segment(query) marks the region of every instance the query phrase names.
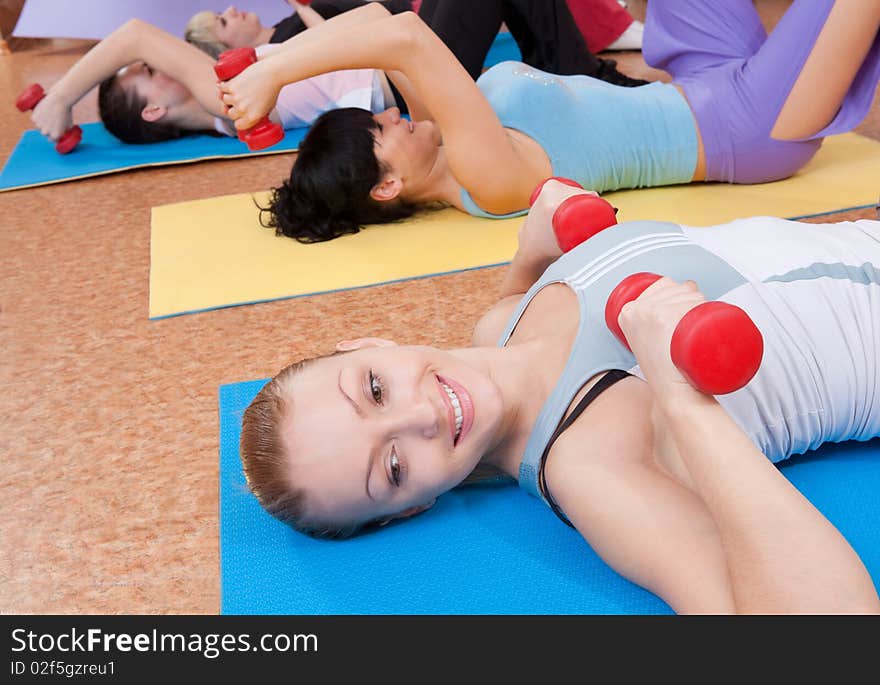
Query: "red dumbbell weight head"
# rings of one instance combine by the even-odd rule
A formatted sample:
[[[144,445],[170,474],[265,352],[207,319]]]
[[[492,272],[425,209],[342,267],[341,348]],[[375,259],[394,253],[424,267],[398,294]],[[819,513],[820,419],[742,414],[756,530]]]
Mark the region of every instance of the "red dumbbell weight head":
[[[18,97],[15,104],[19,111],[24,112],[33,109],[45,95],[43,88],[39,84],[35,83],[27,87]]]
[[[707,394],[721,395],[733,392],[745,386],[757,372],[763,356],[763,337],[748,314],[737,306],[722,302],[711,301],[702,303],[688,312],[677,325],[672,338],[670,350],[672,361],[693,387]]]
[[[567,185],[581,189],[584,189],[578,182],[564,177],[549,177],[536,186],[532,192],[529,199],[529,207],[533,206],[537,198],[540,194],[545,184],[550,180],[554,180]]]
[[[242,47],[228,50],[220,54],[217,61],[214,66],[215,73],[220,81],[225,81],[234,77],[246,68],[257,61],[256,50],[252,47]]]
[[[618,284],[610,294],[605,306],[605,321],[607,326],[617,339],[629,349],[629,345],[619,325],[618,320],[621,310],[625,304],[636,299],[651,285],[661,278],[659,275],[647,272],[638,272],[627,277]]]
[[[267,118],[265,118],[255,126],[247,131],[243,137],[239,134],[239,138],[245,142],[250,150],[259,150],[276,144],[284,138],[284,131],[281,126],[272,122]]]
[[[80,142],[82,138],[82,130],[78,125],[74,125],[64,133],[56,143],[55,148],[59,154],[66,154],[72,151]]]
[[[563,252],[567,252],[601,231],[617,223],[615,208],[604,199],[594,195],[581,194],[566,198],[556,209],[552,218],[552,224],[558,245]]]

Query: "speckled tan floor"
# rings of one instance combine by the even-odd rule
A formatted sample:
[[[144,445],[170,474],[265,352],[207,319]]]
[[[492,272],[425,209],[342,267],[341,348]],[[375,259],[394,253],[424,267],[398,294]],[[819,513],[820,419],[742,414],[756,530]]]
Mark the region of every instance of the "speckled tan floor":
[[[0,339],[2,350],[0,521],[0,613],[217,613],[219,608],[217,388],[219,384],[268,376],[293,358],[329,350],[337,339],[368,333],[439,346],[467,345],[471,325],[493,301],[504,267],[361,290],[228,309],[150,322],[147,318],[150,207],[160,204],[268,188],[285,175],[293,158],[287,155],[144,170],[0,195]],[[32,81],[51,83],[92,44],[84,41],[11,40],[13,55],[0,57],[1,158],[3,162],[30,120],[13,108],[12,95]],[[622,70],[635,75],[663,76],[645,67],[638,52],[615,54]],[[765,0],[758,4],[770,27],[788,2]],[[880,141],[880,105],[858,131]],[[95,120],[94,92],[75,108],[77,121]],[[643,17],[644,1],[629,3],[634,16]],[[830,218],[872,217],[867,210]]]

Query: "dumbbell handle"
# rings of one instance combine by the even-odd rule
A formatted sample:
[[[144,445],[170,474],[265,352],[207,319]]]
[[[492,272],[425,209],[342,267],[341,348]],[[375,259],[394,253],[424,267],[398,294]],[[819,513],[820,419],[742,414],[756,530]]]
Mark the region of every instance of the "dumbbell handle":
[[[693,387],[706,394],[721,395],[733,392],[745,386],[757,372],[763,356],[763,337],[747,313],[737,306],[717,301],[710,301],[698,305],[685,314],[674,330],[670,346],[670,352],[673,363]],[[613,334],[629,349],[629,345],[619,325],[620,312],[625,304],[636,299],[661,276],[641,271],[626,278],[611,292],[606,303],[605,314],[606,324]]]
[[[34,109],[46,94],[43,89],[39,84],[35,83],[29,86],[20,94],[16,100],[16,107],[23,112]],[[67,154],[77,146],[82,137],[82,130],[78,125],[74,125],[65,132],[57,141],[55,147],[56,151],[61,154]]]

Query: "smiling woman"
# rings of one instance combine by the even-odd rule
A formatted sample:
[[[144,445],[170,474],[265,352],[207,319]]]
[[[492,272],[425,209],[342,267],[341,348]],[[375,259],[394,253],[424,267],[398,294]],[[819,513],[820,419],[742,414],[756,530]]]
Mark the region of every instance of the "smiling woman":
[[[339,342],[336,354],[288,365],[263,387],[243,414],[240,453],[249,488],[267,511],[298,530],[319,537],[343,537],[427,510],[442,494],[463,483],[498,476],[514,479],[573,527],[612,568],[661,597],[678,613],[879,613],[880,601],[870,575],[848,542],[773,464],[827,443],[880,437],[880,343],[870,330],[880,316],[880,221],[817,225],[761,217],[699,228],[648,221],[622,223],[603,231],[563,255],[553,239],[552,216],[563,200],[585,192],[552,180],[544,185],[520,232],[520,247],[510,266],[498,302],[478,321],[470,347],[451,349],[402,345],[374,337]],[[674,328],[705,296],[689,278],[698,279],[707,296],[745,310],[762,332],[765,350],[759,370],[745,387],[717,398],[694,389],[671,362],[670,349]],[[632,352],[606,327],[603,314],[610,291],[629,274],[662,269],[682,279],[661,278],[622,310],[618,321]]]
[[[380,523],[412,515],[429,507],[439,495],[464,481],[477,480],[501,473],[493,467],[477,468],[482,458],[493,450],[492,436],[497,433],[503,412],[498,386],[467,362],[467,353],[447,352],[427,347],[400,347],[388,341],[373,338],[340,343],[337,353],[321,360],[309,360],[286,367],[261,393],[245,414],[241,453],[248,455],[245,471],[252,489],[269,511],[303,531],[330,537],[351,535],[367,521]],[[290,483],[308,483],[308,495]],[[277,432],[270,428],[280,417],[284,428]],[[418,458],[418,469],[409,470],[410,459]],[[475,423],[475,406],[480,406],[480,421]]]

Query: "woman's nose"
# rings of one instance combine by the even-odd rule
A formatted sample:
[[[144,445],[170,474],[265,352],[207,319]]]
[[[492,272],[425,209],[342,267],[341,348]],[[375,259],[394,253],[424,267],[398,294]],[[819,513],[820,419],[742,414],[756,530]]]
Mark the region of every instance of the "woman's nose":
[[[398,107],[392,107],[387,110],[389,121],[395,126],[400,120],[400,111]]]
[[[441,425],[436,407],[429,402],[426,398],[418,400],[412,400],[402,404],[395,413],[396,415],[392,422],[394,431],[398,434],[406,434],[415,435],[427,439],[434,438],[439,432]]]

